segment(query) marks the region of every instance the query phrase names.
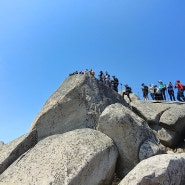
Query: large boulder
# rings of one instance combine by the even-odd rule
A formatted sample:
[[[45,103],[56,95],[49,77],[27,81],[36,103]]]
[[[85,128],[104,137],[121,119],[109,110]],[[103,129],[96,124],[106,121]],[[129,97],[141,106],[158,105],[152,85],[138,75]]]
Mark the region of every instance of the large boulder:
[[[60,184],[67,185],[109,185],[113,179],[118,152],[116,147],[113,142],[111,138],[100,132],[92,129],[79,129],[62,134],[54,135],[48,137],[42,140],[32,149],[10,166],[0,177],[0,185],[27,185],[31,184],[40,185],[56,185]]]
[[[184,185],[185,183],[185,153],[181,153],[183,154],[166,154],[154,156],[150,158],[146,159],[142,161],[130,172],[127,175],[119,184],[120,185],[163,185],[161,184],[168,185]]]
[[[117,165],[116,169],[117,175],[121,178],[123,177],[142,160],[144,159],[163,152],[163,148],[159,143],[159,141],[155,136],[153,132],[144,120],[138,116],[130,110],[121,104],[117,103],[109,106],[104,110],[100,116],[97,129],[113,139],[117,147],[119,152],[119,156]]]
[[[164,103],[162,103],[151,101],[136,100],[136,101],[131,102],[131,106],[133,111],[142,118],[148,122],[148,124],[152,124],[159,123],[160,117],[163,112],[169,109],[171,105]]]
[[[164,145],[173,148],[179,146],[183,141],[184,143],[185,135],[185,104],[177,105],[175,104],[172,106],[162,114],[160,118],[160,122],[159,122],[162,129],[159,129],[157,133],[159,138]]]
[[[36,130],[33,130],[33,131],[22,136],[8,143],[3,145],[0,151],[0,174],[4,172],[9,166],[23,154],[31,148],[36,145],[37,141],[37,134]]]
[[[57,90],[52,95],[46,102],[42,109],[32,124],[30,130],[37,129],[38,135],[39,140],[50,135],[55,134],[63,133],[72,130],[80,128],[96,128],[100,113],[109,105],[118,102],[123,104],[127,106],[126,102],[123,99],[120,94],[110,88],[92,76],[84,75],[80,74],[76,74],[71,76],[67,78]]]
[[[162,144],[168,147],[172,148],[177,147],[184,141],[185,137],[184,138],[185,130],[185,113],[184,115],[185,109],[185,104],[177,102],[156,101],[135,101],[131,103],[131,107],[134,112],[145,120],[146,120],[149,125],[153,130],[156,135],[160,140]]]

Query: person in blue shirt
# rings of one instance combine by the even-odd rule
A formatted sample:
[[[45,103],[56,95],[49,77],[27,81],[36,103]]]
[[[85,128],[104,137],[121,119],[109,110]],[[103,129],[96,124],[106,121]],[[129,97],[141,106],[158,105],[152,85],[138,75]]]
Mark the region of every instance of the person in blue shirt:
[[[169,82],[167,86],[167,90],[171,101],[177,101],[175,99],[174,92],[174,88],[171,82]]]
[[[166,100],[166,93],[165,95],[166,88],[165,84],[162,84],[164,83],[160,80],[158,81],[159,85],[160,86],[158,86],[161,91],[162,95],[162,99],[165,100]]]

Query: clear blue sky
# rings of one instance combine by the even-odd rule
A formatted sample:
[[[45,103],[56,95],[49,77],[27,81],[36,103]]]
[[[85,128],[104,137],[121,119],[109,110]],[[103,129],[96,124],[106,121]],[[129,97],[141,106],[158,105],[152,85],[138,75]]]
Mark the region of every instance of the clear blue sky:
[[[169,81],[175,82],[178,78],[185,85],[185,0],[180,0],[176,1],[172,0],[90,0],[57,0],[53,1],[45,0],[33,0],[29,1],[21,0],[0,1],[0,87],[1,91],[0,102],[0,140],[6,143],[19,137],[28,132],[31,124],[42,107],[51,94],[55,91],[68,75],[75,70],[94,69],[97,77],[100,70],[107,71],[112,75],[117,76],[120,82],[132,86],[134,94],[141,95],[141,83],[149,84],[152,83],[157,84],[158,80],[162,80],[165,84]]]

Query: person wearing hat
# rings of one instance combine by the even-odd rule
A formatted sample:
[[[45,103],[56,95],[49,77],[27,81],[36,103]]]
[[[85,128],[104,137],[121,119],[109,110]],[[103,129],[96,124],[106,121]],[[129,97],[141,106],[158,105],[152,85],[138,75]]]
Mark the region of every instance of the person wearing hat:
[[[127,84],[123,85],[125,86],[125,91],[123,93],[123,98],[124,100],[124,95],[127,95],[128,98],[131,103],[131,99],[129,94],[133,92],[132,91],[131,86],[130,88]]]
[[[176,82],[175,88],[179,89],[178,90],[177,95],[177,100],[179,101],[183,101],[184,103],[185,99],[184,94],[183,90],[184,92],[183,86],[178,79]]]

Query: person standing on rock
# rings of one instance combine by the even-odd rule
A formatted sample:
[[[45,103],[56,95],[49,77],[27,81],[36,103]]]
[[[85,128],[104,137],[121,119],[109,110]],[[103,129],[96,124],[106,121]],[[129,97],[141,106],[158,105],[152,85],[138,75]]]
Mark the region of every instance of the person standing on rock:
[[[148,100],[149,99],[148,96],[148,92],[149,94],[148,90],[148,86],[147,86],[143,83],[141,84],[142,88],[143,96],[144,100]]]
[[[99,80],[102,82],[104,82],[104,75],[103,71],[100,71],[98,77],[99,75]]]
[[[166,100],[166,94],[165,96],[166,87],[164,83],[160,80],[158,81],[159,85],[160,86],[158,86],[161,91],[162,95],[162,100]]]
[[[124,100],[124,95],[127,95],[128,98],[131,103],[130,93],[132,93],[132,91],[131,87],[126,84],[124,85],[125,87],[125,91],[123,93],[123,98]]]
[[[114,75],[113,77],[112,75],[113,79],[111,82],[112,83],[112,87],[117,93],[118,91],[118,86],[119,82],[118,77],[117,79]]]
[[[111,87],[111,82],[109,73],[106,71],[105,74],[104,81],[107,86]]]
[[[175,98],[174,94],[174,90],[173,86],[171,82],[169,82],[167,86],[168,93],[171,101],[176,101]]]
[[[183,101],[184,102],[185,101],[184,92],[183,93],[184,89],[183,91],[183,86],[178,79],[176,82],[175,88],[179,89],[178,90],[177,95],[177,100],[179,101]]]
[[[154,84],[150,84],[148,88],[150,95],[153,101],[154,99],[155,101],[155,88]]]

